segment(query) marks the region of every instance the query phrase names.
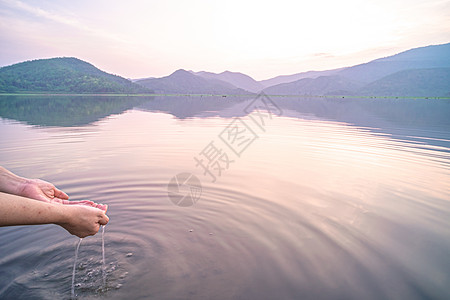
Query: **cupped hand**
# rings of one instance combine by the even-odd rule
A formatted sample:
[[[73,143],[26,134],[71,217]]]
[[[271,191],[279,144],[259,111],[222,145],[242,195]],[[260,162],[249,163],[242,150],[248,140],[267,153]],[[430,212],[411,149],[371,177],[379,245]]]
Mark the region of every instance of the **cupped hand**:
[[[106,214],[107,209],[107,205],[104,205],[104,210],[97,208],[81,205],[71,205],[69,206],[64,206],[65,214],[64,220],[63,220],[58,224],[68,231],[68,232],[81,238],[88,236],[95,235],[98,231],[101,225],[105,225],[109,222],[109,218]]]
[[[88,200],[74,201],[68,201],[69,197],[66,193],[62,191],[57,188],[52,184],[43,180],[37,179],[27,179],[25,183],[23,184],[20,192],[20,196],[51,203],[55,203],[75,205],[83,205],[101,209],[102,210],[106,211],[106,205],[98,204]]]
[[[52,184],[43,180],[37,179],[27,179],[23,184],[20,192],[20,196],[21,196],[37,200],[46,202],[59,203],[63,203],[69,199],[68,195],[62,191],[58,189]]]

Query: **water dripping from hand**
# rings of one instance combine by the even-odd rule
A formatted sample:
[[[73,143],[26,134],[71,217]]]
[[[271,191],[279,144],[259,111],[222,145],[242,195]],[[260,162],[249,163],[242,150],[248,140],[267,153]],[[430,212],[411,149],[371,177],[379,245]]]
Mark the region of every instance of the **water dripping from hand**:
[[[81,243],[83,239],[84,238],[80,238],[80,239],[77,245],[75,253],[75,258],[73,268],[72,277],[71,294],[71,299],[75,299],[75,277],[76,265],[78,257],[78,253],[80,246]]]

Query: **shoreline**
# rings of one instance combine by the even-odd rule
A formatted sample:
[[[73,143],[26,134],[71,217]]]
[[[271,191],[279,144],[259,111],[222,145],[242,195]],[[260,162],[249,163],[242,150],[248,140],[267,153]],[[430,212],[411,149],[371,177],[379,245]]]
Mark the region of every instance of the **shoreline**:
[[[177,97],[175,96],[196,97],[235,97],[254,97],[259,95],[257,94],[186,94],[179,94],[175,93],[165,94],[160,94],[156,93],[152,94],[118,94],[96,93],[82,94],[84,93],[41,93],[32,92],[28,93],[0,93],[0,97],[3,96],[45,96],[49,97],[62,96],[72,96],[81,97],[85,96],[90,97],[145,97],[166,96]],[[286,98],[298,97],[299,98],[325,98],[348,99],[414,99],[429,100],[433,99],[438,100],[448,100],[450,97],[425,97],[403,96],[370,96],[344,95],[273,95],[265,94],[269,97]]]

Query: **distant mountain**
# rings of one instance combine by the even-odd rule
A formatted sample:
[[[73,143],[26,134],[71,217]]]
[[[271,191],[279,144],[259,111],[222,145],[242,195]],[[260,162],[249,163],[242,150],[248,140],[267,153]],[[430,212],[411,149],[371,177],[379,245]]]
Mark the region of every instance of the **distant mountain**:
[[[331,76],[321,76],[317,78],[305,78],[289,83],[284,83],[269,87],[263,90],[267,95],[325,95],[348,94],[363,87],[361,83],[347,79],[341,76],[333,75]]]
[[[45,92],[68,93],[147,93],[152,92],[147,89],[135,84],[124,78],[104,72],[95,67],[91,64],[73,57],[65,57],[61,58],[42,59],[24,62],[0,68],[0,92]]]
[[[193,94],[248,94],[248,92],[237,88],[231,84],[220,80],[212,79],[206,79],[200,76],[198,76],[182,69],[180,69],[168,76],[160,78],[150,78],[136,81],[136,83],[142,86],[153,90],[157,93]]]
[[[384,77],[367,85],[357,92],[361,95],[380,96],[391,96],[414,97],[450,97],[450,68],[436,68],[434,69],[420,69],[404,70]]]
[[[445,44],[428,46],[424,47],[416,48],[391,56],[374,60],[367,63],[361,64],[342,70],[336,74],[347,78],[351,80],[355,80],[366,83],[369,83],[382,78],[388,75],[393,74],[399,71],[410,69],[446,68],[450,67],[450,43]]]
[[[263,90],[266,94],[293,95],[355,95],[428,97],[449,97],[448,88],[450,80],[448,74],[450,67],[450,43],[446,44],[429,46],[412,49],[390,56],[350,67],[323,71],[311,71],[288,75],[283,75],[258,82],[249,76],[241,73],[226,71],[218,74],[209,72],[189,72],[181,69],[166,77],[156,78],[133,79],[134,82],[121,77],[103,72],[92,65],[76,58],[58,58],[35,60],[0,68],[0,93],[46,92],[51,93],[118,93],[131,94],[152,92],[174,94],[233,94],[246,95]]]
[[[450,97],[450,77],[448,71],[450,67],[450,44],[430,46],[412,49],[395,55],[339,70],[330,70],[333,75],[321,76],[314,78],[305,78],[292,82],[275,85],[264,89],[264,93],[276,95],[354,95],[416,97]],[[315,73],[306,72],[301,76],[307,76]],[[300,76],[302,72],[294,75]]]
[[[209,72],[201,71],[199,72],[191,72],[196,75],[197,75],[206,79],[214,79],[223,81],[229,83],[238,88],[252,92],[258,92],[262,90],[264,86],[249,76],[242,73],[236,72],[225,71],[218,74]]]
[[[260,84],[264,86],[264,88],[284,83],[294,82],[295,81],[306,78],[317,78],[321,76],[327,76],[335,74],[340,71],[341,71],[346,68],[338,68],[340,69],[336,69],[321,71],[310,71],[289,75],[282,75],[272,78],[260,81],[259,82]]]
[[[265,88],[279,84],[292,82],[306,78],[317,78],[321,76],[339,75],[351,80],[367,84],[383,77],[397,72],[402,70],[411,69],[442,68],[450,67],[450,43],[439,45],[434,45],[412,49],[387,57],[374,60],[367,63],[356,65],[351,67],[321,71],[311,71],[288,75],[282,75],[265,80],[259,81]]]

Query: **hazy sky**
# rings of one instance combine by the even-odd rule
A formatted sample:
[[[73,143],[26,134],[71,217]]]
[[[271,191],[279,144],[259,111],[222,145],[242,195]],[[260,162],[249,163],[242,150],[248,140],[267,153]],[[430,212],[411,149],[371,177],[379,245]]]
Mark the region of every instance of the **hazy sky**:
[[[25,60],[63,56],[73,56],[87,61],[108,72],[131,78],[168,75],[179,68],[217,72],[227,70],[243,72],[259,80],[283,74],[290,74],[310,70],[321,70],[356,64],[416,47],[450,42],[450,0],[292,0],[267,1],[263,0],[183,0],[111,1],[80,0],[32,1],[0,0],[0,67]]]

